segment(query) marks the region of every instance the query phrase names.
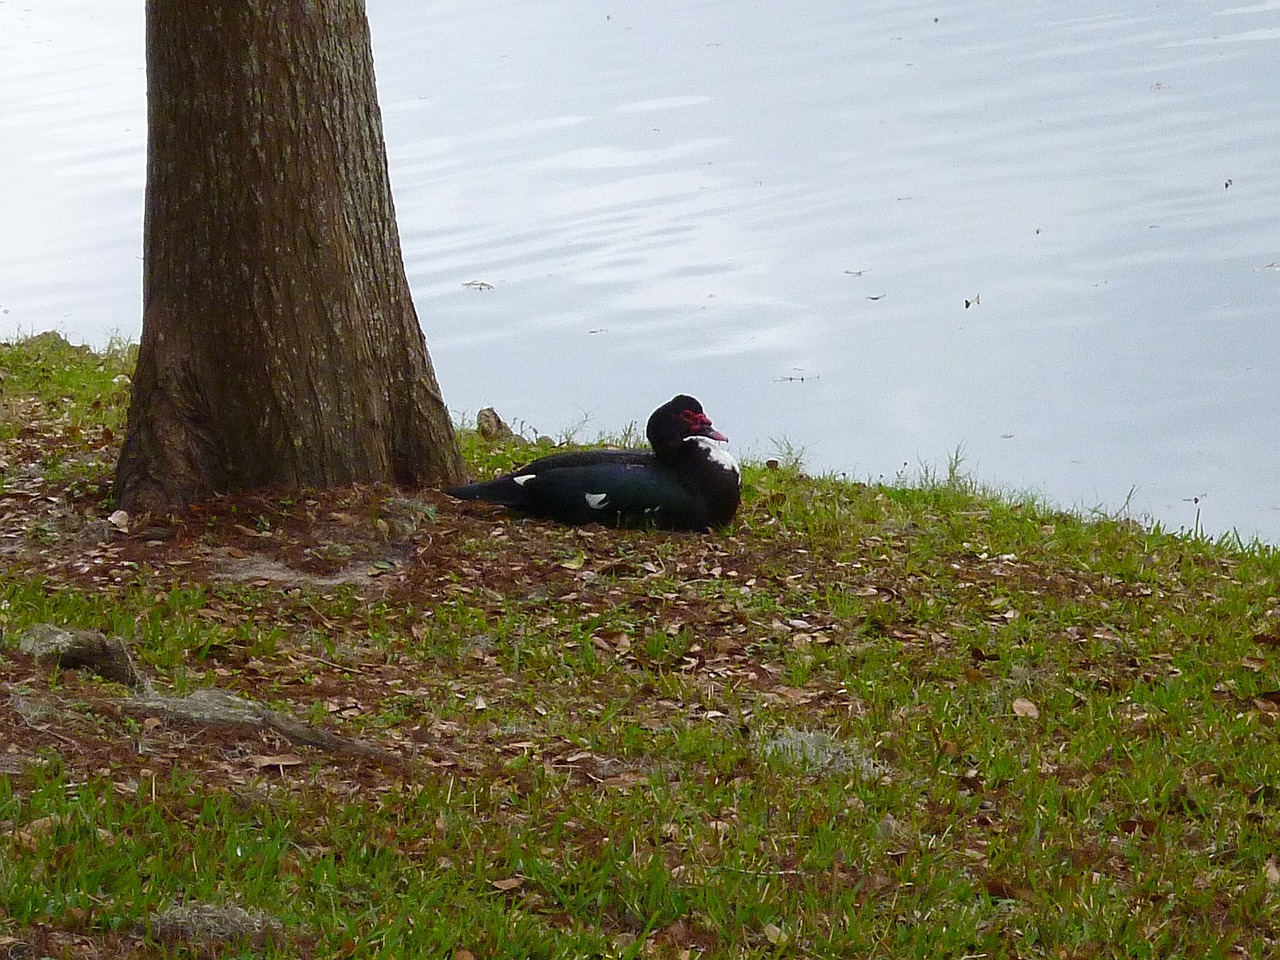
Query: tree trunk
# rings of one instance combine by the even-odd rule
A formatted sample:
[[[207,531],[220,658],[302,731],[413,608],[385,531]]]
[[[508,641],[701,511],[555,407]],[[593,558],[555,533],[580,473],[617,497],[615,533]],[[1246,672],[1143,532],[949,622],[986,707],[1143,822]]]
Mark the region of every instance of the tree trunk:
[[[221,492],[272,486],[321,487],[368,480],[413,485],[461,477],[461,459],[408,288],[394,215],[363,0],[149,0],[146,5],[149,139],[144,239],[143,328],[125,443],[117,469],[116,499],[127,512],[161,511]]]

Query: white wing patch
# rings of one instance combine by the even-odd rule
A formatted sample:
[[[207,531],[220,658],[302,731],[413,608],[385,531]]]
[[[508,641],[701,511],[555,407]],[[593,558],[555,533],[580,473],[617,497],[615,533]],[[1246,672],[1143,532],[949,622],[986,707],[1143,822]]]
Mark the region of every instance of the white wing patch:
[[[593,509],[600,510],[606,506],[608,495],[604,493],[587,493],[585,496],[586,503]]]
[[[684,442],[693,442],[701,446],[709,460],[725,470],[735,475],[740,475],[739,465],[734,457],[724,448],[708,437],[696,436],[686,437]]]
[[[537,474],[527,474],[513,477],[513,482],[520,486],[522,486],[535,478]]]

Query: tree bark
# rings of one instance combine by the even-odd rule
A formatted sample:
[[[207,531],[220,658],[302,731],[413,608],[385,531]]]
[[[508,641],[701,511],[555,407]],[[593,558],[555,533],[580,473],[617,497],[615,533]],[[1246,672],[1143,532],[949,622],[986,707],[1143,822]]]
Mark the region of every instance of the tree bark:
[[[116,473],[116,502],[128,512],[167,510],[221,492],[264,487],[323,487],[370,480],[412,485],[459,479],[463,465],[408,288],[395,220],[363,0],[149,0],[146,4],[149,138],[144,235],[143,327],[126,439]]]

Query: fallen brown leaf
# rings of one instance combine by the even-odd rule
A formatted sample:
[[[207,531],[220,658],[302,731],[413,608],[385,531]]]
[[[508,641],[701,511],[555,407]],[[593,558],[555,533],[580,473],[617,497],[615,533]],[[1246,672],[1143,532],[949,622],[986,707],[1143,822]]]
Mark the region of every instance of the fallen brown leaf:
[[[994,899],[1021,900],[1030,899],[1030,892],[1025,888],[1001,877],[988,877],[982,882],[989,896]]]
[[[1280,629],[1274,629],[1257,633],[1253,638],[1254,642],[1263,646],[1280,647]]]
[[[278,755],[264,756],[253,756],[248,758],[250,764],[256,768],[263,769],[270,767],[293,767],[303,765],[308,761],[298,755]]]

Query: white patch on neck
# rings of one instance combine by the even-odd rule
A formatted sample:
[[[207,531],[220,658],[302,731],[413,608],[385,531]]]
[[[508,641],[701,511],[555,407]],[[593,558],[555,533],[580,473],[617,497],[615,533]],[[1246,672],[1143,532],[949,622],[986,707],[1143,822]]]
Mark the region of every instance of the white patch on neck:
[[[536,474],[528,474],[524,475],[519,475],[512,478],[514,483],[521,486],[531,481],[535,478]]]
[[[684,442],[693,442],[701,446],[707,458],[718,466],[736,476],[740,476],[739,466],[735,458],[723,447],[709,438],[695,435],[685,438]]]
[[[607,494],[603,493],[587,493],[585,496],[586,503],[593,509],[600,510],[605,507],[607,500]]]

